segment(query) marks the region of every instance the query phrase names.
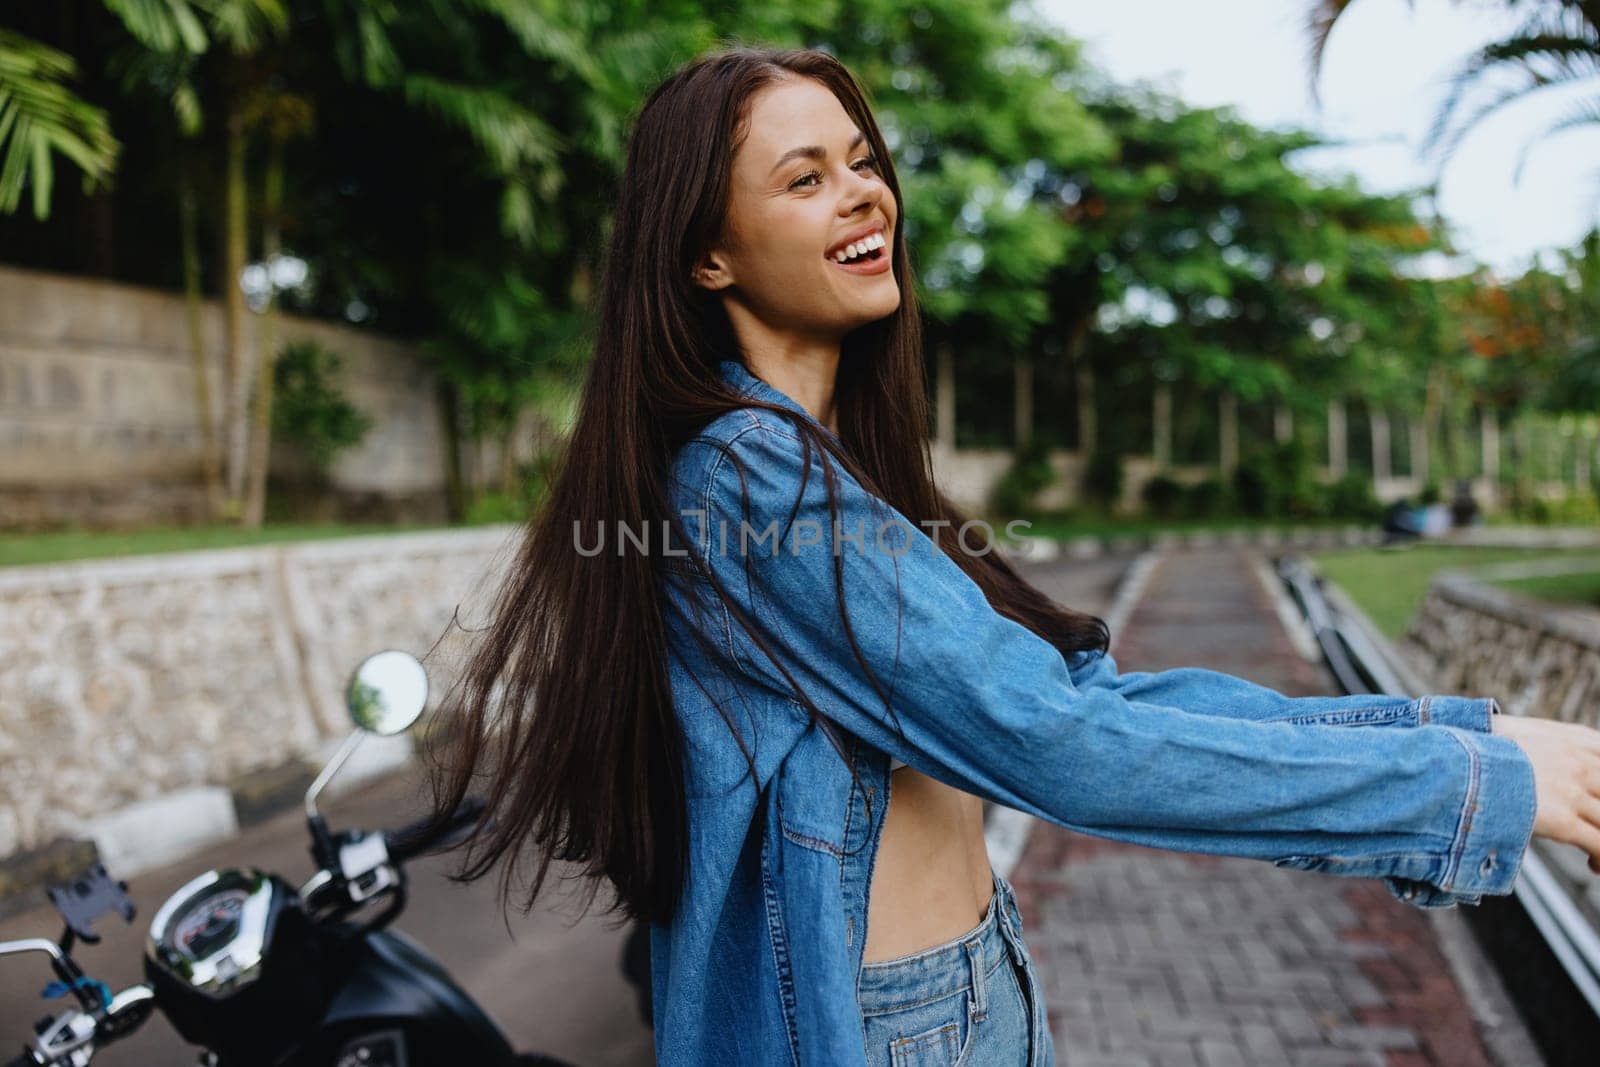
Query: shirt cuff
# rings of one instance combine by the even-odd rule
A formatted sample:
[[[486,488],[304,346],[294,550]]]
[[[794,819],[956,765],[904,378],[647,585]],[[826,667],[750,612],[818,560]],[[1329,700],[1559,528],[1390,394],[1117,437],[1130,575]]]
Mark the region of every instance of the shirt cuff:
[[[1492,729],[1492,716],[1500,713],[1501,709],[1494,698],[1482,698],[1448,695],[1425,695],[1418,699],[1418,725],[1434,724],[1450,726],[1482,733],[1490,733]]]
[[[1509,738],[1446,727],[1468,752],[1470,763],[1469,789],[1445,878],[1438,883],[1438,889],[1450,893],[1504,895],[1512,892],[1532,835],[1536,804],[1535,781],[1531,762],[1522,748]]]

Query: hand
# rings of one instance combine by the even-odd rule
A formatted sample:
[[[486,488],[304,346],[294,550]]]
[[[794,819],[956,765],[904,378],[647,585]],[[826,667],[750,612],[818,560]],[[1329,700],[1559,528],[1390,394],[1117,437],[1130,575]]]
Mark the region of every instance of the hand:
[[[1492,717],[1491,730],[1494,735],[1507,737],[1523,749],[1532,763],[1535,781],[1536,812],[1532,834],[1574,845],[1587,852],[1590,871],[1600,875],[1600,731],[1587,726],[1501,713]]]

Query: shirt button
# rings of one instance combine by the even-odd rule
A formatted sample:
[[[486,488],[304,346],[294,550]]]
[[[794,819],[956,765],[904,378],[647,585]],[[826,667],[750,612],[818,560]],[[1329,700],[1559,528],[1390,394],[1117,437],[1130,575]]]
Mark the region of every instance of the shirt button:
[[[1480,868],[1480,872],[1486,875],[1492,871],[1495,863],[1493,853],[1486,856]]]

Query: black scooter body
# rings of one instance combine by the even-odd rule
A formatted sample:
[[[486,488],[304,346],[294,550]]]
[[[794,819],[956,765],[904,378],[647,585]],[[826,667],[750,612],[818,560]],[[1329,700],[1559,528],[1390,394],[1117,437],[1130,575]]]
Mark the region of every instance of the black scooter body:
[[[440,963],[412,939],[392,930],[379,930],[326,946],[340,980],[315,1035],[284,1062],[284,1067],[325,1067],[334,1063],[336,1054],[355,1038],[366,1038],[371,1057],[360,1062],[366,1067],[432,1067],[469,1063],[486,1067],[513,1067],[521,1061],[495,1024],[453,980]],[[398,1045],[404,1048],[402,1055],[386,1054]]]

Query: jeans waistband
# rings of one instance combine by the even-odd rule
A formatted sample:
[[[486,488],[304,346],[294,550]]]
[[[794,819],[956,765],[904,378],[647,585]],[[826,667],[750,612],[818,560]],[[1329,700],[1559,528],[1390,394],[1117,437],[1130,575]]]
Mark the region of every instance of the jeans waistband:
[[[856,995],[863,1014],[881,1014],[935,1001],[980,985],[974,978],[980,975],[985,983],[997,967],[1011,956],[1002,911],[1009,898],[1009,886],[997,873],[993,879],[994,890],[984,917],[973,929],[949,941],[899,958],[863,963]]]

